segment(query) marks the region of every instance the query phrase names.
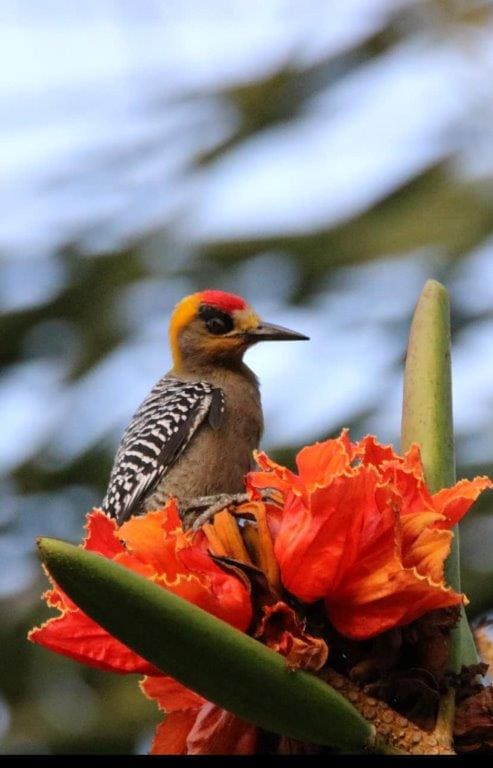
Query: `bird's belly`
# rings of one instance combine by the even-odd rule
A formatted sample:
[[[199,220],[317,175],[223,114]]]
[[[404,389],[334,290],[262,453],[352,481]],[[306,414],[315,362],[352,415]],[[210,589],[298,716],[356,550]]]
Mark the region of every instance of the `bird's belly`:
[[[163,505],[168,496],[175,496],[181,501],[222,493],[237,493],[245,491],[244,476],[253,466],[253,450],[258,447],[260,428],[253,420],[232,428],[226,424],[216,431],[207,424],[200,427],[190,444],[144,501],[144,510],[156,509]]]

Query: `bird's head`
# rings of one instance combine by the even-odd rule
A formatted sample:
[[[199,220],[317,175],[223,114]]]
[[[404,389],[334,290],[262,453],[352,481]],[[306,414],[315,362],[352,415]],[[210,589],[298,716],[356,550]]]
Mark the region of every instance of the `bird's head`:
[[[176,306],[172,315],[169,328],[169,337],[175,371],[189,364],[198,365],[216,364],[239,361],[249,346],[261,341],[307,340],[307,336],[289,329],[262,321],[257,314],[244,299],[236,295],[217,290],[205,290],[183,298]]]

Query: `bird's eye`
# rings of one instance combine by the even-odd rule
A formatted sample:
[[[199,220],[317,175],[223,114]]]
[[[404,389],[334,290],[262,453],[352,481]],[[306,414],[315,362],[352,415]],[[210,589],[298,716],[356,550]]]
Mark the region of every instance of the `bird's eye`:
[[[209,332],[215,335],[225,334],[231,331],[234,326],[233,320],[230,315],[214,307],[208,307],[204,306],[199,311],[199,315],[204,321],[206,327]]]
[[[206,326],[210,332],[217,335],[221,334],[226,333],[228,329],[227,329],[225,321],[221,318],[214,317],[207,321]]]

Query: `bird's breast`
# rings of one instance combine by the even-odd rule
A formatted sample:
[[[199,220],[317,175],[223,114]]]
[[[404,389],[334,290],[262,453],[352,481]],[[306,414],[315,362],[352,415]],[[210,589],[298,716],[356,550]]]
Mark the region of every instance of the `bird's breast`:
[[[223,380],[218,380],[211,382],[222,390],[224,397],[224,413],[220,425],[213,429],[206,418],[175,463],[171,466],[145,503],[146,509],[155,508],[162,504],[167,496],[173,495],[182,500],[220,493],[236,493],[244,491],[244,476],[253,466],[252,452],[258,447],[263,428],[263,422],[259,391],[256,382],[237,376],[224,376]]]

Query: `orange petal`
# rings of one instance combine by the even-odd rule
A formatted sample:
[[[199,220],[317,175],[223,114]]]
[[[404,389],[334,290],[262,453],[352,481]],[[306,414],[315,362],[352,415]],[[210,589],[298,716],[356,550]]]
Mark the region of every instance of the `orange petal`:
[[[87,516],[86,524],[87,534],[83,544],[84,549],[101,553],[110,559],[124,549],[116,534],[118,529],[115,519],[108,517],[101,509],[93,509]]]
[[[220,557],[227,557],[228,553],[224,542],[212,523],[204,523],[201,529],[207,540],[211,553]]]
[[[251,621],[252,609],[249,595],[243,583],[233,575],[223,572],[200,547],[190,545],[192,534],[185,535],[178,523],[176,506],[173,500],[164,509],[133,518],[117,530],[115,522],[97,509],[88,516],[86,546],[104,554],[110,552],[113,560],[206,610],[241,630],[245,630]],[[48,605],[62,610],[62,615],[33,630],[29,639],[53,650],[90,665],[121,672],[145,672],[156,675],[157,670],[112,637],[79,610],[75,605],[56,585],[44,595]],[[116,532],[129,545],[127,550],[115,536]],[[191,564],[185,563],[187,551]]]
[[[283,478],[273,472],[262,472],[252,471],[247,474],[245,481],[247,491],[252,501],[261,501],[263,497],[262,492],[271,489],[277,491],[283,499],[294,484],[288,482]]]
[[[397,461],[385,464],[381,470],[381,479],[382,483],[394,487],[396,493],[399,497],[399,508],[402,515],[405,515],[426,510],[434,511],[433,501],[421,474],[421,469],[415,470],[411,466],[407,466],[405,462]]]
[[[389,501],[389,489],[378,488],[375,497],[378,512],[361,517],[359,536],[355,533],[351,537],[354,550],[351,557],[342,558],[339,565],[338,578],[334,583],[332,590],[328,590],[325,596],[327,605],[340,601],[341,596],[348,608],[351,604],[356,612],[360,603],[379,599],[394,588],[394,574],[402,570],[396,512]]]
[[[285,657],[290,667],[314,670],[318,670],[326,663],[328,656],[328,646],[322,638],[310,635],[305,632],[305,622],[301,620],[292,608],[282,601],[278,601],[272,605],[263,605],[263,614],[254,635],[260,641]]]
[[[195,537],[192,545],[192,533],[183,533],[178,516],[175,500],[171,499],[163,510],[149,512],[144,516],[132,518],[120,528],[119,533],[130,549],[116,558],[119,563],[143,575],[172,592],[242,630],[250,623],[252,612],[250,598],[244,585],[233,574],[227,574],[217,566],[204,550],[203,537]]]
[[[275,541],[279,532],[284,512],[277,504],[272,504],[268,502],[264,502],[264,506],[266,511],[267,522],[273,542]]]
[[[151,749],[151,754],[180,754],[195,755],[223,754],[227,755],[242,754],[255,754],[258,738],[257,728],[243,721],[199,696],[171,678],[161,676],[143,679],[140,686],[146,696],[157,701],[159,708],[167,713],[164,723],[158,725]]]
[[[479,476],[471,480],[463,479],[451,488],[441,490],[433,495],[433,504],[436,510],[442,514],[446,519],[446,523],[440,524],[446,527],[450,527],[460,521],[484,489],[493,488],[493,483],[487,476]]]
[[[132,517],[119,528],[119,536],[125,543],[128,550],[158,573],[168,572],[175,559],[173,553],[176,548],[176,537],[166,531],[167,526],[169,526],[170,519],[176,522],[175,528],[181,528],[175,509],[175,505],[173,501],[160,510],[149,512],[145,515]]]
[[[275,554],[280,566],[282,580],[286,588],[304,602],[312,602],[324,596],[334,589],[343,576],[344,571],[357,559],[362,543],[361,536],[367,537],[367,530],[372,519],[376,518],[375,527],[380,516],[375,499],[377,475],[373,467],[361,467],[355,475],[338,477],[327,487],[315,490],[310,497],[310,508],[306,507],[303,501],[292,495],[287,499],[280,529],[275,542]],[[364,522],[365,515],[367,519],[366,528]]]
[[[117,525],[115,520],[109,517],[101,509],[93,509],[86,517],[85,527],[87,531],[82,547],[90,551],[98,552],[111,559],[123,552],[124,548],[117,536]],[[61,611],[66,609],[75,610],[77,606],[55,583],[47,570],[43,565],[43,569],[54,588],[44,593],[43,597],[49,607],[57,608]]]
[[[77,609],[68,611],[58,617],[49,620],[41,626],[32,630],[28,636],[31,641],[82,663],[105,670],[121,673],[142,673],[152,675],[161,673],[148,662],[143,659],[110,635],[101,627]]]
[[[417,479],[424,481],[424,471],[421,456],[421,452],[418,444],[414,443],[413,442],[403,457],[402,464],[404,470],[409,471],[414,474]]]
[[[189,733],[195,722],[197,715],[197,710],[186,710],[182,711],[173,711],[166,715],[164,722],[158,725],[151,745],[150,752],[151,755],[184,755],[188,754],[187,747],[187,740]]]
[[[236,519],[226,508],[215,514],[214,518],[213,527],[222,545],[222,549],[226,552],[226,556],[243,563],[251,564],[250,558],[242,538]]]
[[[257,533],[255,550],[258,557],[258,565],[265,574],[268,582],[276,591],[281,591],[279,566],[275,558],[273,540],[268,521],[266,506],[261,503],[250,504],[257,523],[256,530]]]
[[[113,558],[115,562],[151,580],[157,579],[157,575],[154,565],[149,564],[142,561],[132,552],[125,551]]]
[[[340,633],[355,640],[361,640],[373,637],[393,627],[404,625],[435,609],[458,604],[463,601],[463,596],[441,585],[436,585],[417,573],[415,569],[406,569],[389,576],[387,588],[381,589],[379,597],[375,599],[371,592],[360,591],[358,601],[353,594],[349,597],[342,592],[337,596],[337,600],[327,600],[327,611],[331,620]]]
[[[234,715],[208,702],[200,710],[187,738],[187,755],[246,755],[255,754],[258,740],[258,728],[238,718]]]
[[[170,590],[243,631],[249,626],[252,616],[252,606],[249,594],[246,588],[239,578],[220,569],[210,557],[194,545],[180,551],[180,559],[187,568],[189,576],[178,578],[175,583],[167,585]]]
[[[140,683],[140,688],[147,697],[155,701],[160,709],[168,712],[190,709],[198,709],[204,704],[206,700],[169,676],[161,676],[146,677]]]
[[[432,582],[441,583],[444,577],[444,562],[449,553],[453,535],[451,531],[436,527],[444,521],[444,516],[437,512],[426,510],[420,513],[409,514],[401,516],[402,543],[401,554],[404,567],[409,568],[416,568],[419,573],[430,578]]]
[[[405,514],[401,515],[401,521],[403,541],[403,547],[406,549],[410,548],[415,540],[419,537],[425,528],[431,528],[444,520],[444,516],[436,511],[428,509],[411,514]]]
[[[257,451],[254,454],[255,460],[261,471],[257,471],[249,472],[246,477],[245,482],[247,490],[253,500],[262,500],[262,496],[261,492],[267,489],[273,489],[279,492],[284,497],[296,483],[298,478],[293,472],[271,460],[265,453]]]
[[[352,454],[352,445],[348,437],[347,430],[343,430],[339,437],[305,447],[297,454],[296,461],[300,477],[300,481],[303,485],[304,489],[309,491],[318,487],[325,486],[335,477],[346,472],[350,469],[350,465]]]
[[[355,444],[350,443],[346,432],[339,439],[306,447],[298,455],[299,477],[290,475],[283,509],[274,521],[274,548],[284,586],[304,603],[324,597],[330,618],[342,633],[362,639],[412,620],[435,608],[460,603],[465,598],[447,588],[443,582],[444,564],[452,539],[449,529],[464,514],[482,490],[493,485],[488,478],[465,481],[432,496],[426,487],[419,448],[414,444],[404,456],[398,456],[390,445],[382,445],[371,434]],[[260,465],[265,470],[262,482],[269,484],[268,474],[274,474],[285,482],[287,474],[264,458]]]
[[[384,462],[400,460],[400,458],[394,451],[391,445],[386,445],[382,444],[372,435],[367,435],[355,445],[355,456],[361,458],[362,463],[366,465],[370,464],[376,467],[380,467]]]
[[[407,549],[403,547],[403,563],[406,568],[414,568],[422,575],[427,577],[433,582],[438,583],[442,583],[444,578],[444,562],[450,551],[451,544],[453,537],[452,531],[434,528],[425,528],[413,542],[412,546]]]
[[[53,588],[55,589],[47,590],[42,596],[46,603],[49,607],[58,608],[62,610],[67,607],[64,601],[64,594],[57,588]],[[75,604],[72,605],[75,607]]]
[[[265,452],[259,451],[255,451],[254,454],[255,461],[262,471],[275,473],[280,477],[284,477],[289,481],[296,476],[290,471],[290,470],[270,459]]]

